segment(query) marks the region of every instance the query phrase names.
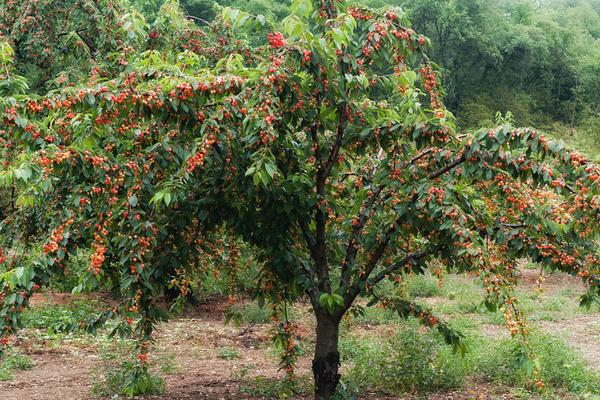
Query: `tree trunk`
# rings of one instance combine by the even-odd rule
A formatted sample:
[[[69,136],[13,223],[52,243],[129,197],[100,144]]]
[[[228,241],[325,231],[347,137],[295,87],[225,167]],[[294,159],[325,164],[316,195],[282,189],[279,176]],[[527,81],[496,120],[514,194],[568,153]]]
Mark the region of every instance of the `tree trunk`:
[[[315,383],[315,400],[329,400],[334,394],[340,379],[340,375],[338,371],[340,364],[340,355],[338,350],[339,330],[340,318],[331,315],[323,311],[317,311],[316,315],[317,319],[316,340],[316,346],[312,366]]]

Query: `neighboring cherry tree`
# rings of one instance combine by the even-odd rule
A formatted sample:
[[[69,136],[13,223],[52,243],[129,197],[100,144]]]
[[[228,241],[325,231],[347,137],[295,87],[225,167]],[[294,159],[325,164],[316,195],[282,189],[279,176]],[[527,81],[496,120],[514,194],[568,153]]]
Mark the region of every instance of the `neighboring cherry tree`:
[[[308,295],[317,323],[313,366],[316,399],[332,398],[340,380],[339,327],[343,316],[363,297],[436,329],[457,349],[461,349],[460,336],[420,305],[379,294],[378,285],[386,279],[399,285],[408,275],[441,265],[453,272],[469,272],[480,277],[487,293],[486,304],[503,312],[512,335],[526,335],[525,321],[512,291],[518,277],[517,260],[525,258],[582,278],[589,288],[582,302],[589,305],[600,293],[598,241],[600,213],[600,168],[597,164],[530,129],[506,126],[464,135],[455,134],[451,116],[444,108],[435,68],[424,53],[429,41],[412,30],[401,10],[373,11],[339,2],[296,0],[280,31],[271,31],[264,19],[226,8],[213,26],[155,33],[168,44],[140,54],[127,54],[126,71],[112,80],[87,87],[69,88],[42,99],[1,99],[2,184],[17,191],[19,212],[3,222],[3,229],[18,237],[26,227],[24,216],[32,212],[39,217],[39,246],[31,245],[26,256],[2,257],[7,270],[0,279],[0,335],[5,346],[20,324],[20,313],[33,292],[59,272],[78,249],[92,249],[89,270],[81,276],[80,290],[93,290],[107,275],[119,283],[126,302],[102,317],[120,319],[122,332],[133,331],[139,338],[139,364],[144,369],[154,324],[165,315],[157,300],[170,285],[187,294],[192,276],[201,277],[207,261],[218,252],[232,275],[240,268],[236,244],[215,242],[215,237],[237,237],[252,245],[264,268],[255,288],[258,297],[278,304]],[[286,319],[279,334],[290,344],[284,363],[289,372],[293,363],[293,325]]]

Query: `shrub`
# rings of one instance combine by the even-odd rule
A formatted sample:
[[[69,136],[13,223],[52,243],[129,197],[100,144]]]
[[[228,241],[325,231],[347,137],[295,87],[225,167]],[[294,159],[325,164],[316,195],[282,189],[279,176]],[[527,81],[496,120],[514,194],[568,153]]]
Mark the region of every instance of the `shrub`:
[[[107,369],[104,375],[104,379],[94,385],[92,389],[92,393],[98,396],[105,396],[124,395],[129,396],[162,394],[164,391],[164,380],[154,375],[147,370],[141,368],[133,362],[125,361],[115,368]]]
[[[344,359],[353,362],[347,377],[346,384],[351,391],[375,391],[392,394],[397,394],[407,392],[423,392],[460,387],[464,382],[467,370],[464,360],[459,356],[453,355],[451,350],[443,341],[440,335],[431,331],[422,332],[414,321],[410,321],[402,326],[401,330],[391,338],[385,339],[371,337],[361,338],[349,338],[342,341],[342,355]]]
[[[578,355],[573,352],[562,340],[547,335],[535,334],[530,337],[531,345],[540,365],[542,381],[553,388],[566,390],[579,394],[590,393],[596,395],[600,394],[600,375],[590,370]],[[474,369],[481,378],[490,381],[497,381],[513,386],[527,386],[530,378],[524,369],[519,366],[519,347],[517,341],[508,339],[492,342],[480,343],[473,353],[476,357]]]

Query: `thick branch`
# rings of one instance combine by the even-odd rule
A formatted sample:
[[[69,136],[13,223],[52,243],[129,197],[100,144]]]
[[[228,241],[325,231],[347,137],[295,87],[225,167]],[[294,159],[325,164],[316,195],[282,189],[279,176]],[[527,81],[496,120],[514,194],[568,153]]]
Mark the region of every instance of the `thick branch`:
[[[430,174],[428,177],[433,180],[446,173],[450,171],[467,160],[464,154],[457,159],[446,166]]]
[[[315,123],[311,126],[310,133],[313,144],[313,148],[315,155],[315,166],[318,171],[321,167],[322,169],[321,159],[320,148],[318,138],[318,125],[319,124]]]
[[[406,256],[399,261],[393,264],[376,275],[372,281],[372,285],[375,285],[385,278],[390,274],[396,272],[406,266],[410,262],[424,258],[436,252],[437,248],[416,252],[412,253]]]
[[[344,131],[344,127],[346,120],[346,103],[344,102],[341,107],[340,112],[337,129],[335,142],[332,147],[330,151],[329,156],[324,168],[323,173],[326,179],[331,172],[332,168],[334,164],[338,158],[339,154],[343,141]]]
[[[313,255],[315,263],[317,275],[319,279],[319,289],[323,292],[330,292],[329,270],[328,266],[327,257],[326,228],[326,221],[327,217],[323,209],[323,203],[326,199],[325,185],[326,179],[323,174],[323,169],[318,170],[316,180],[317,197],[316,212],[316,228],[315,249]]]

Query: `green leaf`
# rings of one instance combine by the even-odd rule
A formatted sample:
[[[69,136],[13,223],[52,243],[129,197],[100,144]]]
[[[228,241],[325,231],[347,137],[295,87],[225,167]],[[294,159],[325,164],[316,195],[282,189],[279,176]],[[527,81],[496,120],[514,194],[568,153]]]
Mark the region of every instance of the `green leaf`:
[[[324,309],[331,314],[339,307],[342,307],[344,303],[344,300],[342,296],[336,293],[322,293],[319,298],[319,305]]]
[[[292,0],[291,8],[291,12],[296,15],[298,15],[306,18],[310,16],[313,10],[312,0]]]
[[[14,119],[15,124],[22,128],[25,128],[27,124],[27,120],[20,116],[16,116]]]
[[[14,171],[14,175],[17,179],[21,179],[24,182],[26,182],[31,178],[32,174],[32,169],[26,166],[23,166]]]
[[[271,178],[273,178],[275,175],[277,171],[277,167],[272,163],[266,163],[265,165],[265,169]]]
[[[332,37],[337,48],[340,49],[346,44],[346,35],[338,28],[333,28],[332,31]]]
[[[166,206],[168,207],[171,203],[172,197],[171,193],[167,192],[164,195],[163,199]]]

